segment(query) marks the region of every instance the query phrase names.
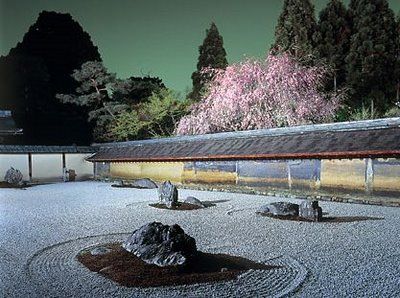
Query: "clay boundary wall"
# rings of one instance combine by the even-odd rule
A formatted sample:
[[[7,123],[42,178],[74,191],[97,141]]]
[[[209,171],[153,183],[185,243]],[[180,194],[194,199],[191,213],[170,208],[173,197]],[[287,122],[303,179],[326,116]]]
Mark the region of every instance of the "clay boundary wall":
[[[130,180],[140,178],[149,178],[159,182],[167,180],[184,186],[208,189],[228,190],[255,193],[276,193],[282,192],[328,199],[333,198],[338,201],[357,201],[367,203],[389,205],[400,205],[400,158],[364,158],[360,159],[309,159],[287,160],[248,160],[226,161],[163,162],[95,162],[95,179],[119,179]]]

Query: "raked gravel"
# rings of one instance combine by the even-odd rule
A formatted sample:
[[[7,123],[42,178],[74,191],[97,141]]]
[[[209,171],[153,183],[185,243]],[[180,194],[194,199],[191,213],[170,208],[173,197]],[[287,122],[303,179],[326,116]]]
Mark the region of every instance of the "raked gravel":
[[[0,189],[0,297],[211,297],[269,297],[291,296],[296,297],[400,297],[400,208],[327,202],[320,202],[323,211],[338,217],[356,216],[377,217],[382,219],[342,223],[315,223],[286,221],[255,215],[256,211],[261,205],[281,200],[299,203],[297,199],[290,199],[233,193],[186,190],[179,190],[180,201],[191,195],[203,201],[221,201],[211,208],[187,211],[175,211],[152,208],[148,204],[157,200],[157,191],[127,188],[112,188],[109,183],[93,182],[76,182],[36,186],[25,190],[11,189]],[[82,249],[106,242],[123,240],[135,229],[150,221],[159,221],[165,224],[179,224],[187,233],[195,238],[199,250],[214,253],[227,253],[270,264],[281,265],[277,269],[266,271],[252,270],[240,276],[239,280],[215,284],[204,284],[187,286],[141,289],[121,287],[97,274],[89,271],[75,260],[75,255]]]

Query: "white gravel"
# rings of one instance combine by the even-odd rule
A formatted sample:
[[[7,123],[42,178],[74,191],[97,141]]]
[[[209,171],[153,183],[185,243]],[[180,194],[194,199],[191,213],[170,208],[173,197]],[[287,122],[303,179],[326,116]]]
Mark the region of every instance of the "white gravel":
[[[156,190],[147,190],[112,188],[109,183],[93,182],[78,182],[36,186],[25,190],[11,189],[0,189],[0,297],[116,297],[245,296],[344,297],[400,297],[400,208],[327,202],[321,202],[320,207],[331,216],[357,216],[378,217],[383,219],[341,223],[312,223],[285,221],[259,216],[254,213],[260,205],[279,200],[279,198],[234,193],[180,190],[180,201],[190,195],[205,201],[228,200],[210,208],[190,211],[172,211],[152,208],[147,205],[157,200]],[[95,273],[90,272],[75,260],[76,253],[85,247],[115,240],[122,240],[137,227],[152,221],[159,221],[166,224],[178,223],[189,234],[194,237],[200,250],[215,253],[228,253],[283,267],[268,272],[252,271],[245,274],[237,281],[218,284],[142,289],[120,287]],[[280,199],[297,203],[296,199]]]

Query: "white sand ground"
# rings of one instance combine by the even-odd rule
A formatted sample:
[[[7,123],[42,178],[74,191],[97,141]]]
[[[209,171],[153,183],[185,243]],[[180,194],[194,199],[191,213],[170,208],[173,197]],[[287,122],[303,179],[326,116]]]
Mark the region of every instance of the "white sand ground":
[[[147,205],[157,200],[156,190],[121,189],[111,188],[109,183],[93,182],[77,182],[37,186],[24,190],[0,189],[0,297],[178,297],[182,296],[205,297],[237,296],[244,297],[262,296],[327,297],[400,297],[400,208],[326,202],[319,203],[328,216],[359,216],[378,217],[383,219],[344,223],[313,223],[285,221],[258,216],[254,213],[260,205],[280,199],[275,197],[188,190],[180,190],[179,195],[181,200],[190,195],[206,201],[227,200],[207,209],[188,211],[172,211],[152,208]],[[145,289],[124,288],[86,269],[75,260],[76,253],[84,247],[101,243],[124,239],[131,232],[140,226],[151,221],[181,225],[185,231],[196,239],[198,248],[203,251],[236,255],[271,264],[281,264],[282,268],[268,272],[251,271],[245,274],[237,281],[219,284]],[[281,199],[295,202],[299,201],[294,199]]]

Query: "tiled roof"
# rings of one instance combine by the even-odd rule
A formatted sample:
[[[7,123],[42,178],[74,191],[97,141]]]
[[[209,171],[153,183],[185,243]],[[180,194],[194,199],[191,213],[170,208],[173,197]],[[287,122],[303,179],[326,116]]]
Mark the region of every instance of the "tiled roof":
[[[48,146],[26,145],[0,145],[0,153],[5,153],[9,154],[16,153],[93,153],[97,151],[97,147],[83,146]]]
[[[87,160],[94,161],[146,161],[213,160],[236,159],[272,159],[321,158],[350,158],[373,157],[400,157],[400,117],[376,120],[328,124],[292,127],[288,128],[267,129],[251,131],[213,134],[197,136],[188,136],[118,143],[96,144],[99,148],[98,152]]]

